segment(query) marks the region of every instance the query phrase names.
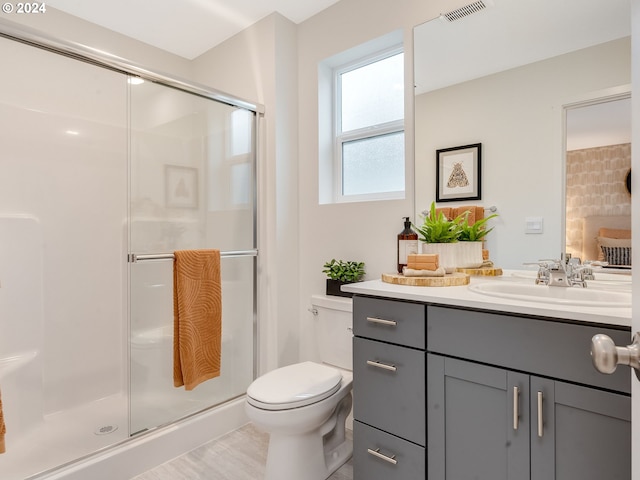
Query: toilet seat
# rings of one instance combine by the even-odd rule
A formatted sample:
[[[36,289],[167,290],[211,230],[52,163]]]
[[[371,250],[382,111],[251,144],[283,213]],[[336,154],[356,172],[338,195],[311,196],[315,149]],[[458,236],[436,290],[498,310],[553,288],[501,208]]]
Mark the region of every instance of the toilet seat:
[[[258,408],[268,410],[284,410],[306,406],[320,401],[329,397],[339,390],[342,380],[341,372],[333,368],[313,362],[303,362],[274,370],[256,379],[249,387],[247,391],[247,402]]]

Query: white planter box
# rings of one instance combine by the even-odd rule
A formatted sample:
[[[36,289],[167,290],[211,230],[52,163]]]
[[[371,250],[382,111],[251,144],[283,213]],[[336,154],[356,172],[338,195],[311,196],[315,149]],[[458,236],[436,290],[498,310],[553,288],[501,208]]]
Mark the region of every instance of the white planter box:
[[[482,242],[466,242],[444,243],[427,243],[421,242],[421,253],[439,254],[439,265],[445,269],[446,273],[453,273],[456,268],[477,268],[481,266],[483,262],[482,253]]]

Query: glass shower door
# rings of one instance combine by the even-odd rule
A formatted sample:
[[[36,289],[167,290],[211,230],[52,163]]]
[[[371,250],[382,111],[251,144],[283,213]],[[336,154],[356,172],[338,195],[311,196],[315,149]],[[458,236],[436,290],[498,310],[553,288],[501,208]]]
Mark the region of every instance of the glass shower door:
[[[131,84],[130,240],[130,434],[166,424],[243,394],[254,377],[255,260],[255,113],[153,82]],[[222,343],[221,376],[204,382],[191,391],[173,387],[173,251],[185,249],[217,249],[221,250],[222,308]]]

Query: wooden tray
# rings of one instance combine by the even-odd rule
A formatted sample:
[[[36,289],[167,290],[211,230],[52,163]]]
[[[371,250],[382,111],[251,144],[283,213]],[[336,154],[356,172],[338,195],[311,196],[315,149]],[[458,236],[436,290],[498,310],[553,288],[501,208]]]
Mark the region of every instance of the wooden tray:
[[[428,286],[433,287],[456,286],[468,285],[470,281],[470,277],[467,273],[456,272],[440,277],[406,277],[400,274],[382,274],[382,281],[386,283],[413,286]]]
[[[457,272],[463,273],[474,276],[500,276],[504,273],[501,268],[491,267],[482,267],[478,268],[470,268],[472,269],[457,268],[456,271]]]

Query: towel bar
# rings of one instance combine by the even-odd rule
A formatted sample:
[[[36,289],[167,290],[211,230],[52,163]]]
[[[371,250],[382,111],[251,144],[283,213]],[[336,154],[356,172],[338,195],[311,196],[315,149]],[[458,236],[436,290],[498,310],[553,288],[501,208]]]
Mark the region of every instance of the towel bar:
[[[172,260],[175,258],[173,253],[160,253],[156,254],[128,254],[128,263],[137,263],[142,261],[163,260]],[[236,257],[254,257],[258,255],[258,249],[253,249],[251,250],[227,251],[220,253],[221,258]]]

